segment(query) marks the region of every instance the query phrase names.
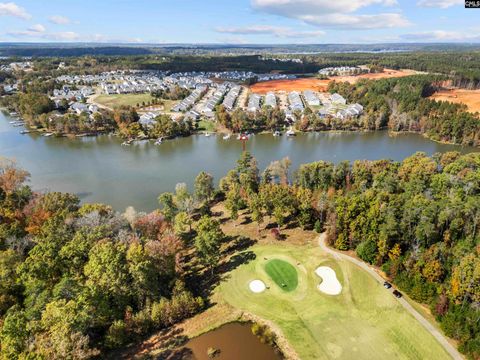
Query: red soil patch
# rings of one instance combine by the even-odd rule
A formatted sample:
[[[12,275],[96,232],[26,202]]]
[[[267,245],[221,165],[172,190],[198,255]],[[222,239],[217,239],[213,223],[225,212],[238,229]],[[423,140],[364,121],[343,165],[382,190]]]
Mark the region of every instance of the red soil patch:
[[[344,82],[355,83],[361,79],[365,79],[376,80],[387,78],[395,78],[409,76],[417,74],[417,72],[413,70],[400,70],[384,69],[384,72],[380,73],[373,73],[363,74],[356,76],[341,76],[333,77],[330,79],[340,82]]]
[[[299,91],[310,90],[322,92],[325,92],[330,81],[331,80],[321,80],[313,78],[298,78],[300,79],[284,80],[276,80],[261,82],[255,84],[250,87],[251,91],[255,93],[264,94],[271,91],[275,92],[280,91]]]
[[[410,70],[397,70],[385,69],[385,71],[381,73],[368,74],[364,74],[356,76],[340,76],[332,77],[327,80],[322,80],[314,78],[302,78],[290,80],[275,80],[256,83],[250,87],[251,91],[255,93],[264,94],[270,91],[276,92],[279,91],[284,91],[288,92],[293,91],[298,91],[311,90],[321,92],[326,92],[328,85],[331,81],[354,83],[361,79],[374,79],[376,80],[386,78],[402,77],[416,74],[417,72]]]
[[[480,112],[480,90],[451,89],[444,89],[446,90],[441,90],[432,95],[431,98],[440,101],[446,101],[454,103],[464,104],[468,106],[468,111],[473,113],[476,112]]]

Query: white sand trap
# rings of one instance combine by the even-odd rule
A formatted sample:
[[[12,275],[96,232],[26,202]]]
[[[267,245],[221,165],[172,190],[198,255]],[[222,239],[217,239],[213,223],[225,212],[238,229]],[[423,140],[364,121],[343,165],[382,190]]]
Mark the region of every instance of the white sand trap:
[[[318,285],[318,289],[324,293],[330,295],[337,295],[341,293],[342,287],[336,276],[335,272],[332,268],[325,266],[320,266],[314,271],[318,276],[322,278],[322,284]]]
[[[263,281],[259,280],[254,280],[250,282],[249,287],[252,292],[256,293],[260,293],[264,291],[265,291],[266,287]]]

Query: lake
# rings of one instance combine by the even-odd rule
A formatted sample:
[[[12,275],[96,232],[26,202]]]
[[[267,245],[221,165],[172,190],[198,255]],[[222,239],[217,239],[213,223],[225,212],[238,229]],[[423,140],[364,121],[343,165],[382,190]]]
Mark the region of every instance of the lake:
[[[16,160],[19,165],[31,173],[31,184],[34,189],[76,193],[84,202],[99,202],[111,205],[121,212],[128,206],[133,206],[138,210],[150,211],[157,207],[157,198],[160,193],[174,190],[176,183],[185,182],[191,187],[196,176],[202,169],[214,175],[216,184],[234,166],[242,151],[242,143],[234,138],[223,140],[221,136],[207,137],[200,135],[166,141],[157,147],[151,142],[139,145],[121,146],[121,139],[111,136],[86,137],[73,139],[41,136],[37,134],[20,135],[22,128],[14,127],[9,123],[12,119],[0,111],[0,156]],[[459,151],[465,153],[479,150],[475,148],[440,144],[415,134],[403,134],[392,137],[385,131],[362,133],[333,133],[329,132],[300,134],[294,138],[274,137],[270,134],[254,135],[247,143],[247,149],[257,158],[261,171],[272,161],[288,156],[292,162],[292,173],[300,164],[321,160],[336,162],[347,160],[366,159],[370,160],[387,158],[400,161],[418,151],[423,151],[430,155],[436,152]]]

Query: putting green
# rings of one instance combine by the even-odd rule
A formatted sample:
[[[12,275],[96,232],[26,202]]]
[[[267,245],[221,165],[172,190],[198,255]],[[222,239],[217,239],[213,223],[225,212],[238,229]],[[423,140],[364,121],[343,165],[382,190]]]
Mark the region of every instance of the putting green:
[[[424,329],[420,323],[404,309],[395,297],[365,271],[350,262],[336,259],[325,254],[319,247],[283,245],[255,246],[247,250],[255,253],[256,259],[239,266],[231,272],[216,290],[219,301],[224,301],[236,308],[270,321],[279,329],[302,360],[340,359],[353,360],[416,359],[432,359],[441,360],[450,358],[433,336]],[[317,289],[321,280],[315,271],[319,266],[327,266],[333,269],[342,287],[341,293],[335,296],[325,294]],[[289,284],[288,275],[283,275],[287,266],[275,260],[287,263],[294,268],[298,285],[293,291],[286,291],[277,285],[276,277]],[[252,280],[262,280],[268,288],[263,293],[253,293],[248,286]],[[272,276],[267,270],[269,262],[273,262],[275,271],[279,271],[282,275]]]
[[[298,282],[298,277],[297,272],[294,266],[287,262],[279,259],[275,259],[268,262],[265,266],[265,271],[276,284],[283,290],[287,292],[293,291],[297,288]]]

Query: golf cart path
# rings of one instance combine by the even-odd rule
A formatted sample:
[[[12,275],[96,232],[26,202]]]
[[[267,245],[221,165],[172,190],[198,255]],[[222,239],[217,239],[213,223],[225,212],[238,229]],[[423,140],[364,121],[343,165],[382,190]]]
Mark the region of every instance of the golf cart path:
[[[404,298],[397,299],[403,307],[416,319],[418,320],[423,327],[433,335],[453,359],[458,360],[462,360],[464,358],[453,345],[451,345],[444,335],[437,329],[408,303]],[[326,234],[324,233],[319,236],[319,245],[321,249],[332,256],[337,259],[343,259],[355,264],[363,269],[372,276],[379,282],[383,284],[384,280],[374,269],[364,262],[343,253],[338,252],[328,247],[325,241],[326,239]]]

